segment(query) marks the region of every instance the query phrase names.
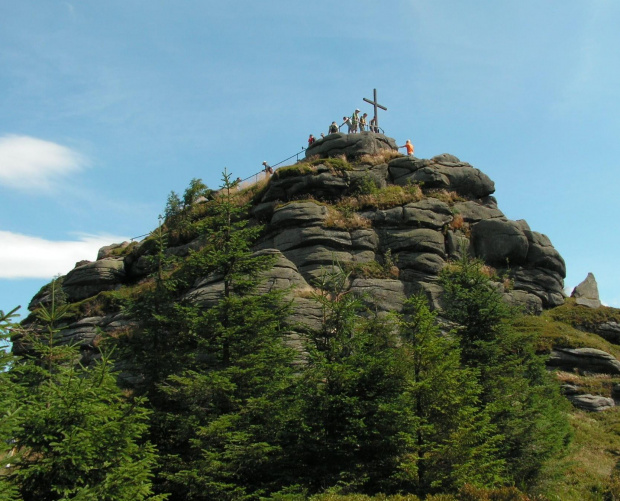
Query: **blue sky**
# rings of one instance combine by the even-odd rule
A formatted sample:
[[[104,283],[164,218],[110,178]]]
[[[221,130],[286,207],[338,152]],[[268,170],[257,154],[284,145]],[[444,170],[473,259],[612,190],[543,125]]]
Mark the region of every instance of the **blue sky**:
[[[604,303],[620,308],[618,201],[620,134],[620,2],[613,0],[470,0],[430,0],[248,1],[42,0],[0,0],[0,310],[24,304],[54,275],[67,273],[79,259],[95,260],[98,247],[147,233],[156,226],[170,190],[182,192],[192,178],[201,178],[211,187],[217,187],[224,167],[243,178],[257,172],[263,159],[273,164],[301,150],[309,134],[325,133],[329,124],[358,107],[369,112],[373,87],[388,111],[380,115],[380,125],[401,144],[410,137],[420,158],[448,152],[482,170],[494,180],[500,209],[511,219],[525,219],[533,230],[546,234],[568,263],[567,292],[593,271]]]

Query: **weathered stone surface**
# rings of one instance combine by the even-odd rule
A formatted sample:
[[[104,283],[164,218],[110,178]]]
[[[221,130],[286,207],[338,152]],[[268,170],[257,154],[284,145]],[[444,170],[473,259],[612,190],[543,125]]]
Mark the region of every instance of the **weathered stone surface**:
[[[256,256],[270,256],[276,260],[272,268],[261,273],[260,278],[262,279],[257,289],[259,293],[264,293],[269,291],[294,289],[305,290],[310,288],[306,281],[302,276],[294,263],[289,260],[277,249],[266,249],[255,253]]]
[[[216,305],[220,300],[224,298],[224,283],[221,276],[217,275],[210,275],[202,280],[198,281],[191,290],[186,293],[183,299],[187,300],[191,303],[202,308],[210,308]]]
[[[261,200],[252,208],[253,222],[265,223],[265,230],[255,248],[256,252],[275,256],[275,267],[264,272],[257,293],[284,289],[293,303],[290,343],[301,351],[303,346],[300,336],[304,331],[319,326],[321,315],[320,306],[310,299],[317,277],[341,263],[381,263],[389,250],[398,269],[397,279],[353,279],[351,289],[377,301],[379,311],[400,311],[405,297],[417,292],[426,294],[433,308],[440,308],[442,290],[438,282],[438,275],[448,259],[459,258],[462,250],[480,257],[501,272],[509,272],[514,279],[514,289],[506,291],[498,284],[507,301],[535,314],[546,308],[562,304],[564,300],[563,282],[566,272],[564,261],[546,236],[532,231],[525,221],[509,221],[498,208],[493,193],[494,183],[479,170],[451,155],[440,155],[428,160],[402,156],[386,162],[377,156],[365,162],[362,156],[397,150],[394,140],[375,134],[331,134],[308,148],[307,156],[325,158],[344,155],[353,162],[343,172],[329,163],[303,163],[278,171],[272,176]],[[127,283],[132,284],[152,272],[153,239],[132,247],[123,260],[108,259],[124,243],[103,247],[96,263],[84,262],[63,279],[72,302]],[[384,193],[377,194],[376,206],[391,208],[365,210],[359,214],[367,219],[352,230],[340,228],[325,203],[356,194],[356,188],[366,187],[370,180],[379,188],[391,182],[403,186],[413,182],[422,182],[425,199],[400,206],[389,206]],[[106,332],[133,327],[130,320],[122,317],[112,320],[107,317],[70,325],[65,335],[85,347],[93,347],[97,334],[96,325]],[[207,276],[197,282],[185,296],[205,309],[214,305],[223,297],[222,276]],[[468,200],[449,204],[434,198],[429,188],[441,188],[456,192]],[[167,254],[183,257],[204,245],[205,241],[197,240],[165,250]],[[612,322],[599,326],[608,339],[620,340],[620,327]],[[599,356],[595,365],[602,371],[617,370],[614,360],[604,360]],[[554,357],[571,367],[576,363],[564,353]],[[47,293],[42,290],[36,301],[44,301]],[[572,357],[583,361],[584,355],[571,353]],[[357,220],[349,219],[346,224],[355,224]]]
[[[361,213],[362,216],[372,221],[374,226],[407,226],[431,228],[436,230],[443,229],[453,218],[452,212],[447,204],[434,198],[427,198],[417,202],[382,210],[366,211]]]
[[[98,261],[80,266],[74,269],[67,274],[63,282],[62,287],[69,301],[79,301],[95,295],[100,292],[115,289],[123,283],[126,277],[123,260],[121,259],[104,259]]]
[[[455,156],[447,153],[443,153],[432,157],[431,162],[448,166],[457,166],[462,164],[461,160]]]
[[[257,294],[265,293],[269,291],[295,289],[308,289],[310,288],[306,281],[300,273],[294,263],[287,259],[281,251],[277,249],[266,249],[255,252],[253,256],[271,256],[274,260],[273,267],[261,273],[259,277],[261,280],[257,288]],[[195,286],[183,297],[192,303],[202,308],[210,308],[219,302],[224,296],[224,284],[220,275],[212,274],[197,282]]]
[[[450,183],[445,187],[451,191],[455,191],[459,194],[479,198],[487,196],[495,192],[495,187],[493,181],[481,171],[470,166],[460,166],[450,167],[440,166],[437,170],[443,175],[447,177]]]
[[[450,185],[450,179],[436,167],[432,166],[426,166],[417,170],[410,175],[404,178],[400,178],[399,181],[405,185],[411,183],[417,183],[422,184],[425,188],[440,189],[449,189]]]
[[[334,229],[326,229],[319,226],[310,226],[308,227],[293,227],[284,229],[276,234],[273,239],[273,247],[285,251],[302,247],[307,247],[315,245],[323,245],[331,248],[335,250],[341,250],[350,249],[352,246],[351,234],[347,231]]]
[[[327,216],[327,208],[323,205],[312,202],[304,201],[298,202],[291,202],[274,210],[270,223],[271,227],[281,227],[294,225],[299,226],[310,224],[323,222]]]
[[[351,290],[365,298],[380,310],[387,311],[401,311],[406,297],[405,285],[402,281],[389,279],[363,279],[359,278],[352,281]]]
[[[75,344],[79,345],[81,349],[94,347],[94,341],[98,334],[103,322],[103,317],[100,316],[96,317],[90,317],[81,319],[78,321],[67,326],[59,331],[59,340],[60,344]]]
[[[131,243],[127,241],[120,243],[116,243],[100,248],[97,256],[97,260],[105,259],[113,256],[114,251],[121,250],[127,248]]]
[[[525,234],[529,244],[526,259],[527,266],[547,269],[556,272],[564,279],[566,275],[566,266],[564,260],[556,249],[552,245],[549,239],[546,235],[536,232],[530,230],[528,225],[525,221],[521,220],[517,222]]]
[[[125,262],[127,263],[126,269],[128,269],[128,277],[133,280],[145,277],[154,270],[154,266],[152,256],[143,255],[135,259],[125,258]]]
[[[503,297],[506,302],[521,309],[524,313],[532,315],[540,315],[543,310],[543,302],[541,298],[534,294],[521,290],[512,290],[510,291],[504,292]]]
[[[404,223],[410,226],[412,225],[430,228],[438,230],[444,228],[453,218],[452,210],[447,204],[434,198],[427,198],[414,203],[410,203],[404,206]]]
[[[405,251],[416,252],[427,252],[434,253],[443,258],[445,257],[445,244],[443,234],[439,231],[425,228],[415,229],[395,229],[389,228],[383,230],[379,233],[382,246],[385,250],[390,249],[392,253],[396,253]]]
[[[408,162],[398,159],[392,160],[389,164],[389,171],[394,183],[403,186],[409,183],[423,183],[425,188],[444,189],[457,192],[462,195],[477,198],[485,197],[493,193],[495,189],[493,181],[480,171],[450,155],[445,154],[433,158],[429,161],[416,159],[412,159]]]
[[[318,199],[334,199],[339,197],[348,190],[350,184],[349,177],[346,173],[335,173],[326,168],[323,172],[318,165],[318,173],[311,173],[281,178],[278,177],[277,173],[272,177],[267,190],[261,201],[263,202],[282,201],[288,201],[309,194]]]
[[[463,202],[456,202],[453,207],[453,212],[460,215],[463,218],[464,222],[472,224],[482,220],[493,219],[501,219],[506,220],[504,215],[496,206],[491,203],[487,205],[483,205],[473,201],[467,201]]]
[[[557,347],[551,351],[551,354],[546,364],[553,367],[559,367],[565,370],[576,370],[587,373],[620,374],[620,362],[610,354],[601,350],[590,348],[565,348]]]
[[[556,272],[542,268],[534,268],[530,269],[522,268],[518,268],[513,271],[514,285],[515,289],[527,291],[541,298],[545,308],[550,308],[563,305],[565,296],[563,288],[563,277]]]
[[[379,238],[376,232],[372,229],[357,229],[350,232],[351,238],[351,242],[354,250],[361,250],[376,251],[379,246]]]
[[[445,261],[437,254],[425,252],[401,252],[403,253],[396,254],[394,258],[400,270],[407,269],[411,269],[430,274],[438,274],[445,264]]]
[[[576,286],[570,296],[575,298],[577,304],[590,307],[591,308],[598,308],[602,305],[600,301],[597,283],[593,273],[588,273],[586,279],[577,286]]]
[[[370,179],[374,182],[377,188],[383,188],[387,186],[388,172],[388,164],[386,163],[375,165],[364,165],[353,168],[355,169],[347,173],[350,180],[351,191],[356,192],[357,188],[364,182]]]
[[[380,226],[384,225],[391,226],[396,226],[404,223],[404,209],[401,205],[390,209],[378,209],[369,211],[365,211],[360,213],[361,216],[372,221],[374,226]]]
[[[519,226],[513,221],[505,221],[497,219],[482,220],[472,226],[472,231],[471,236],[473,247],[477,256],[489,263],[495,265],[506,265],[507,263],[511,266],[524,263],[526,259],[529,246],[527,238]]]
[[[447,230],[445,237],[447,257],[450,260],[457,260],[461,258],[463,249],[468,255],[473,255],[473,250],[469,238],[460,231]]]
[[[344,155],[349,159],[353,159],[358,158],[364,155],[373,155],[379,153],[383,150],[388,150],[397,151],[397,145],[393,139],[383,135],[370,132],[364,132],[356,134],[348,134],[342,133],[330,134],[316,141],[308,147],[305,154],[307,158],[317,155],[322,158],[333,157]]]
[[[407,156],[392,159],[388,164],[388,172],[392,182],[399,185],[407,185],[407,179],[411,174],[420,169],[429,165],[431,160],[428,160]]]
[[[593,330],[596,334],[602,337],[608,341],[615,344],[620,344],[620,324],[616,322],[612,321],[607,321],[609,322],[604,322],[596,326]]]
[[[597,395],[587,394],[577,394],[575,395],[567,395],[567,397],[572,403],[577,408],[591,412],[600,412],[611,409],[616,405],[613,399]]]

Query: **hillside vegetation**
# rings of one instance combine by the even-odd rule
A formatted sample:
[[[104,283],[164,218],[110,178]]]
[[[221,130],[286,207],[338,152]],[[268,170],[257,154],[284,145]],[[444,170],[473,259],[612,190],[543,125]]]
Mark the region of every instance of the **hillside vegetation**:
[[[266,186],[257,185],[240,190],[225,172],[221,189],[215,192],[194,179],[182,197],[171,193],[161,227],[140,245],[113,251],[122,256],[144,257],[150,271],[146,277],[78,302],[63,301],[62,280],[49,284],[37,309],[22,325],[14,325],[11,314],[0,314],[1,333],[15,341],[20,357],[6,355],[0,360],[2,457],[0,500],[110,499],[337,501],[560,500],[602,500],[620,497],[616,466],[620,445],[620,419],[616,408],[598,414],[575,410],[561,394],[560,383],[571,382],[596,394],[610,396],[617,377],[546,370],[545,359],[553,347],[594,347],[618,356],[620,349],[588,330],[604,321],[618,321],[620,311],[604,307],[594,311],[567,302],[538,316],[526,315],[503,300],[511,280],[464,252],[439,274],[442,310],[434,309],[427,294],[410,294],[400,312],[386,312],[374,306],[373,297],[350,289],[354,275],[390,277],[398,273],[389,255],[367,267],[337,262],[318,273],[311,287],[294,293],[310,303],[318,321],[310,327],[298,324],[292,308],[290,290],[264,287],[265,272],[277,263],[275,253],[253,251],[264,229],[249,211]],[[427,196],[418,185],[380,189],[360,184],[358,195],[332,203],[324,201],[328,225],[356,227],[355,216],[370,206],[388,208]],[[74,321],[119,312],[131,319],[112,331],[98,333],[95,353],[80,361],[80,347],[68,345],[62,331]],[[196,283],[218,283],[218,296],[195,300]],[[166,251],[193,242],[200,242],[182,257]],[[317,166],[311,162],[282,173],[282,178]],[[347,162],[334,161],[327,166],[337,172],[347,172]],[[446,201],[457,196],[445,191]]]

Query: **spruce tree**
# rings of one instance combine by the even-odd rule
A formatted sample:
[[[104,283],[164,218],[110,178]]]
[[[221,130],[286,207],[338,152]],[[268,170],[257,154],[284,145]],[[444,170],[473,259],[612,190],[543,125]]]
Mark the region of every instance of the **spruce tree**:
[[[489,415],[479,404],[482,390],[477,369],[461,365],[459,343],[449,334],[442,334],[438,324],[436,312],[431,312],[425,297],[419,295],[410,297],[405,303],[404,314],[400,316],[400,330],[402,341],[403,359],[407,367],[407,385],[405,396],[410,414],[413,418],[407,453],[400,465],[403,488],[419,493],[455,491],[465,483],[486,486],[501,483],[503,462],[499,459],[497,429],[490,422]]]
[[[461,359],[464,364],[479,371],[482,388],[481,405],[485,406],[503,439],[501,447],[502,457],[506,463],[506,475],[510,481],[526,486],[533,481],[545,461],[562,453],[570,439],[570,429],[566,414],[568,404],[560,394],[558,385],[546,371],[543,357],[536,354],[531,340],[517,333],[510,323],[518,313],[504,302],[499,289],[484,272],[482,263],[464,255],[460,261],[442,271],[441,282],[445,290],[445,315],[459,325],[458,332],[461,348]]]
[[[9,351],[10,338],[19,327],[14,321],[17,316],[18,307],[6,313],[0,310],[0,432],[0,468],[4,473],[10,468],[14,460],[13,456],[16,451],[16,443],[15,438],[20,429],[23,411],[19,397],[20,393],[19,388],[9,373],[17,359]],[[15,501],[19,499],[17,486],[8,480],[8,476],[0,473],[0,501]]]
[[[319,328],[309,333],[307,347],[307,364],[303,369],[296,386],[297,405],[289,426],[288,465],[291,469],[290,476],[313,492],[336,487],[343,491],[373,493],[388,490],[393,486],[392,477],[397,469],[406,445],[406,434],[412,423],[402,396],[406,387],[405,370],[397,355],[394,323],[385,318],[378,318],[366,311],[360,298],[348,289],[348,275],[338,266],[331,271],[326,269],[317,285],[319,291],[314,296],[322,310],[322,321]]]
[[[9,431],[17,452],[11,459],[11,466],[6,478],[17,490],[22,500],[42,500],[79,499],[90,500],[165,499],[165,496],[152,496],[151,471],[156,459],[156,449],[143,439],[148,427],[148,415],[143,399],[130,397],[117,387],[110,357],[104,353],[96,364],[86,367],[79,363],[78,347],[58,344],[59,325],[66,313],[66,308],[53,300],[49,307],[42,306],[35,312],[40,322],[40,329],[27,332],[22,340],[30,347],[32,355],[14,364],[9,374],[17,388],[17,395],[20,405],[18,423]]]
[[[261,230],[259,226],[249,227],[247,218],[248,206],[239,203],[237,186],[225,171],[222,187],[207,204],[204,220],[200,223],[204,247],[192,253],[172,276],[183,292],[204,277],[222,282],[222,296],[216,305],[204,310],[182,298],[177,304],[178,311],[183,311],[183,336],[191,336],[195,347],[186,359],[185,368],[171,373],[156,387],[162,398],[155,417],[154,432],[166,456],[161,473],[165,488],[173,493],[174,499],[194,500],[209,499],[251,499],[278,486],[277,472],[273,467],[280,455],[279,435],[286,411],[283,401],[293,373],[293,351],[285,346],[283,339],[287,331],[284,322],[288,314],[288,305],[277,291],[257,293],[262,274],[273,265],[273,257],[253,253],[252,245]]]

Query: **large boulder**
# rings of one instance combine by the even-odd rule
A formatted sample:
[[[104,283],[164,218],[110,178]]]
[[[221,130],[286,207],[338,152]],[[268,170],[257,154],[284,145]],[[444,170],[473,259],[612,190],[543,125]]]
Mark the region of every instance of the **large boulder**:
[[[410,157],[406,159],[398,158],[389,162],[389,171],[394,183],[402,186],[412,183],[422,183],[425,188],[444,189],[455,192],[466,197],[481,198],[492,194],[495,190],[493,181],[479,170],[451,155],[445,154],[434,157],[430,160],[421,160]]]
[[[592,348],[568,348],[556,347],[551,353],[547,363],[548,366],[561,368],[570,371],[576,370],[583,373],[620,374],[620,362],[610,354],[604,351]]]
[[[526,258],[527,265],[531,267],[548,269],[558,274],[563,278],[566,278],[566,266],[564,260],[557,250],[555,249],[546,235],[536,232],[530,230],[529,225],[523,220],[517,221],[528,241],[528,252]]]
[[[598,308],[602,305],[600,301],[597,283],[593,273],[588,273],[586,279],[573,289],[571,296],[575,298],[577,304],[593,308]]]
[[[273,227],[298,226],[304,226],[308,224],[318,223],[322,223],[327,216],[327,208],[323,205],[318,204],[314,202],[300,201],[302,202],[292,202],[285,205],[274,210],[272,217],[271,215],[270,225]]]
[[[602,337],[608,341],[615,344],[620,344],[620,323],[613,321],[606,321],[595,326],[592,330],[593,332]]]
[[[334,157],[344,155],[348,159],[356,159],[364,155],[375,155],[385,150],[392,151],[398,150],[395,140],[381,134],[369,132],[363,132],[356,134],[348,134],[342,133],[330,134],[316,141],[308,147],[305,154],[306,158],[317,156],[321,158]]]
[[[525,263],[529,247],[528,240],[524,233],[517,223],[513,221],[494,219],[490,220],[482,220],[472,226],[471,239],[476,256],[493,265],[515,265]]]
[[[454,213],[460,215],[465,223],[473,224],[485,219],[499,219],[506,220],[506,218],[502,212],[498,209],[494,197],[489,196],[479,201],[467,201],[457,202],[454,204],[452,209]]]
[[[100,292],[117,289],[125,280],[126,276],[123,259],[103,259],[98,261],[82,265],[75,268],[67,274],[62,283],[63,290],[70,302],[80,301],[87,298],[95,295]]]
[[[543,268],[531,268],[517,267],[512,273],[515,289],[527,291],[539,297],[542,301],[545,308],[552,308],[564,304],[565,294],[563,288],[563,277],[554,271]]]
[[[590,412],[600,412],[611,409],[616,406],[613,398],[604,397],[599,395],[585,394],[577,394],[575,395],[568,395],[567,397],[573,404],[577,408]]]
[[[100,248],[98,252],[97,259],[98,260],[114,257],[115,252],[122,251],[131,245],[131,242],[125,241],[121,243],[116,243]]]
[[[289,201],[307,195],[311,195],[315,198],[326,199],[337,199],[349,189],[350,183],[349,175],[342,172],[335,172],[327,166],[318,165],[313,169],[293,166],[276,172],[272,178],[262,199],[263,203],[278,201]]]

